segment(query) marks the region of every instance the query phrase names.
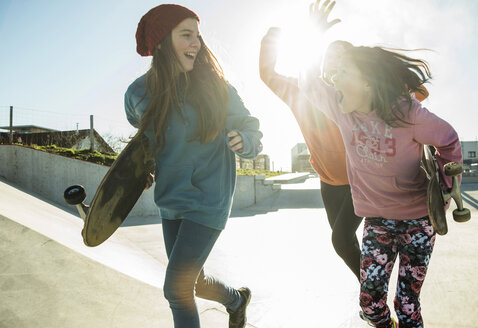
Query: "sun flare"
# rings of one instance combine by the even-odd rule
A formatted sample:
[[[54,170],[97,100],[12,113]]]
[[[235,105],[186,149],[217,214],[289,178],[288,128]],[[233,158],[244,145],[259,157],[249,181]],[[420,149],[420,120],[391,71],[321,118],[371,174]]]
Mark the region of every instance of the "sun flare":
[[[304,19],[289,23],[287,27],[281,28],[281,34],[277,44],[277,60],[276,69],[278,73],[288,76],[297,77],[301,71],[303,71],[320,63],[326,43],[323,35],[319,29],[308,19]]]

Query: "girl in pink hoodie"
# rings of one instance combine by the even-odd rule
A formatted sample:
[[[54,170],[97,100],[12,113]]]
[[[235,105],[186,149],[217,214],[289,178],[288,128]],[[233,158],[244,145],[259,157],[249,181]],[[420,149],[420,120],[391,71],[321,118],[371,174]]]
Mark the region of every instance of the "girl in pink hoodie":
[[[427,64],[423,61],[377,47],[352,47],[343,55],[339,68],[334,77],[334,88],[327,84],[320,78],[320,73],[316,70],[300,78],[299,86],[311,103],[321,110],[339,126],[345,145],[347,170],[356,214],[365,217],[361,259],[361,285],[360,302],[363,317],[377,327],[394,327],[395,323],[386,304],[389,280],[395,260],[399,257],[399,274],[394,305],[400,327],[423,327],[419,297],[435,241],[435,233],[428,217],[426,201],[428,180],[420,165],[424,144],[435,146],[437,159],[441,165],[451,161],[462,162],[461,146],[457,134],[450,124],[424,108],[411,93],[422,92],[420,86],[428,81],[431,75]],[[451,186],[451,178],[445,182]]]

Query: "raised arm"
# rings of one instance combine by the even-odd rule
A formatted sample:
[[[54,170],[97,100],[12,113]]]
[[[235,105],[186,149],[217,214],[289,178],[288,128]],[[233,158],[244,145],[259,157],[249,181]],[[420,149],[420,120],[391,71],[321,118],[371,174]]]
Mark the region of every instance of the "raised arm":
[[[336,114],[337,112],[337,96],[334,88],[323,81],[320,67],[321,61],[320,54],[314,66],[307,68],[309,70],[301,72],[298,85],[300,90],[312,105],[324,113],[330,118],[335,121],[337,120]],[[310,18],[314,23],[317,28],[315,39],[320,40],[328,29],[341,21],[339,19],[335,19],[329,22],[329,16],[335,5],[335,1],[327,0],[320,4],[321,0],[317,0],[316,2],[310,5],[309,10]]]
[[[259,60],[259,71],[262,81],[280,98],[287,104],[291,106],[294,98],[298,96],[299,92],[298,85],[298,80],[295,78],[288,77],[278,74],[275,69],[277,58],[277,54],[276,50],[277,44],[280,34],[280,29],[275,27],[271,27],[263,38],[261,44]]]

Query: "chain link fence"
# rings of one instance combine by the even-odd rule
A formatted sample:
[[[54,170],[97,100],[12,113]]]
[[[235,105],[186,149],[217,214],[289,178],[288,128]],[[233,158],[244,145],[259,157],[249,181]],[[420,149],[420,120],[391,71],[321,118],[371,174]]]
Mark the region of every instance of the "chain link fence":
[[[57,112],[41,109],[2,105],[0,108],[0,143],[17,143],[36,142],[47,145],[57,142],[66,147],[73,147],[74,143],[78,141],[78,135],[84,135],[84,130],[90,130],[92,124],[97,134],[93,139],[102,138],[98,143],[106,142],[117,154],[123,149],[136,130],[125,121],[104,116],[98,115],[91,116],[87,113],[74,114]],[[10,127],[12,124],[12,140],[10,140]],[[80,146],[89,147],[85,142]],[[50,134],[48,137],[41,134]],[[38,135],[33,138],[32,134]]]

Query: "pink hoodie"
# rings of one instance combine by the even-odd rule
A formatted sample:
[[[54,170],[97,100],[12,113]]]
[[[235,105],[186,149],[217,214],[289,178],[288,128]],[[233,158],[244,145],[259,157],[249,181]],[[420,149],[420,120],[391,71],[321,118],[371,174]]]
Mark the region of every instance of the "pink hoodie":
[[[426,201],[428,179],[420,166],[424,144],[433,145],[437,150],[437,159],[440,166],[451,161],[462,162],[461,146],[456,132],[451,125],[423,107],[419,101],[413,99],[412,108],[406,117],[407,121],[414,124],[392,128],[380,119],[373,111],[367,114],[356,112],[347,115],[339,109],[338,96],[334,89],[317,77],[311,78],[310,75],[300,79],[299,86],[311,103],[323,112],[337,124],[342,134],[346,150],[346,163],[356,215],[367,217],[380,217],[397,220],[414,219],[428,215]],[[408,112],[409,103],[405,101],[400,104],[404,113]],[[451,187],[451,179],[447,178],[446,184]]]

